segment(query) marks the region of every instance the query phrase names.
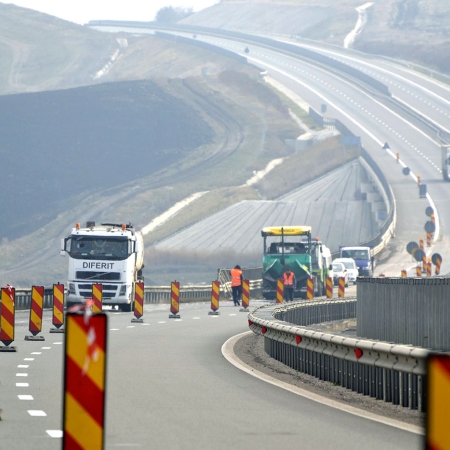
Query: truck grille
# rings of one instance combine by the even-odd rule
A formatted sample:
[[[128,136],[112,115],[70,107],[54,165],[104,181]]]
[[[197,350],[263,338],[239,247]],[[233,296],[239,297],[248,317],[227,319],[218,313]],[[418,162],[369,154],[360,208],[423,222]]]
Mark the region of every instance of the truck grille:
[[[76,273],[76,277],[77,279],[86,280],[120,280],[120,273],[118,272],[105,272],[83,271],[77,271]]]

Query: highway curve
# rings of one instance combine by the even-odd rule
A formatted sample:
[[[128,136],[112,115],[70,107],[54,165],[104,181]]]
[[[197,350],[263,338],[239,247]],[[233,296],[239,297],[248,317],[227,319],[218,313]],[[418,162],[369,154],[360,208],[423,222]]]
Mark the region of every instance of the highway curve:
[[[108,327],[106,449],[125,447],[148,449],[269,449],[273,448],[332,449],[412,449],[420,447],[421,436],[342,412],[296,395],[253,377],[231,365],[222,355],[221,347],[230,337],[248,330],[246,314],[228,302],[221,302],[219,317],[208,315],[210,305],[204,303],[181,305],[181,320],[168,319],[168,305],[145,305],[144,324],[132,324],[130,314],[108,311]],[[0,407],[5,418],[0,424],[0,443],[7,450],[59,449],[61,444],[59,434],[61,430],[63,335],[49,333],[50,317],[46,310],[43,330],[44,342],[24,341],[24,335],[28,335],[28,312],[16,313],[16,337],[14,343],[18,348],[18,353],[0,352]],[[33,416],[27,411],[38,411],[43,415]],[[18,395],[32,396],[21,400]],[[17,387],[16,383],[28,383]]]

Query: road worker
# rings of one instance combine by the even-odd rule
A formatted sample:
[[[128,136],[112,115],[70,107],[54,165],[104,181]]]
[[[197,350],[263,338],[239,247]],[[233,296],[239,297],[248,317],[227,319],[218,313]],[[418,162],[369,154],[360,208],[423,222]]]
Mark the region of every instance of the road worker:
[[[237,265],[232,269],[230,271],[233,300],[235,306],[239,306],[240,304],[241,297],[242,293],[242,289],[243,273],[239,265]]]
[[[291,270],[289,266],[286,269],[285,273],[283,275],[284,293],[284,297],[285,301],[293,301],[294,297],[294,290],[295,284],[296,282],[294,273]]]

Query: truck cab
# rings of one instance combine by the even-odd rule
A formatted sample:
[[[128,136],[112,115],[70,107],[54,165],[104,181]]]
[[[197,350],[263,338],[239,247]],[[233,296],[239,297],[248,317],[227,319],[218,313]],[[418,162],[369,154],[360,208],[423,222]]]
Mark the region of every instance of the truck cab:
[[[373,275],[375,264],[375,260],[373,255],[373,251],[370,247],[358,246],[353,247],[340,247],[340,258],[350,258],[354,260],[358,269],[359,276],[363,276],[372,277]]]
[[[81,228],[78,222],[70,234],[61,241],[61,255],[68,255],[69,259],[66,303],[67,307],[78,303],[82,303],[88,298],[92,298],[92,284],[102,283],[102,299],[104,305],[116,306],[123,311],[132,311],[134,296],[134,282],[143,280],[142,272],[144,248],[142,234],[134,230],[133,225],[103,223],[97,227],[94,222],[88,222],[86,228]]]

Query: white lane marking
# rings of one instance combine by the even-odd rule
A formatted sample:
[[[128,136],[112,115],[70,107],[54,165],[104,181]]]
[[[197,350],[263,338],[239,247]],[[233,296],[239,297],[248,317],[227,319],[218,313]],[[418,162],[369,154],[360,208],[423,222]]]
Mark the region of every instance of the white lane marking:
[[[176,322],[181,321],[183,320],[181,319],[175,319],[174,321]]]
[[[198,320],[201,318],[199,317],[194,317],[193,320]]]
[[[29,375],[26,373],[16,373],[16,376],[19,377],[26,377]]]
[[[19,365],[16,367],[21,368],[29,368],[29,365]]]
[[[45,350],[50,349],[52,348],[50,347],[42,347],[41,349]]]
[[[41,352],[32,352],[31,354],[35,355],[39,355],[43,353]]]
[[[147,323],[143,323],[142,326],[149,326],[149,324]]]
[[[381,147],[383,144],[377,137],[354,118],[331,101],[323,94],[313,88],[304,81],[300,80],[278,68],[267,63],[263,62],[264,65],[275,71],[280,73],[296,82],[312,92],[342,114],[364,132],[376,143]],[[384,105],[372,98],[371,100],[383,108],[421,134],[427,139],[438,146],[439,144],[414,125],[402,117],[390,110]],[[436,227],[435,236],[435,240],[438,240],[440,229],[439,218],[436,207],[429,193],[427,193],[426,198],[435,212],[435,223]],[[417,177],[411,170],[409,175],[417,184]],[[385,151],[392,157],[396,159],[396,155],[390,150]],[[356,89],[360,92],[370,98],[368,94],[357,88]],[[255,58],[247,58],[257,63],[259,62]],[[404,167],[407,166],[400,160],[400,164]]]
[[[18,395],[19,400],[34,400],[33,396],[31,395]]]
[[[64,343],[62,342],[54,342],[54,345],[61,345]]]
[[[62,438],[63,436],[63,431],[61,430],[46,430],[50,437],[55,438]]]
[[[16,387],[29,387],[29,383],[16,383]]]
[[[132,325],[128,326],[126,327],[128,328],[135,328],[135,326],[130,326]]]
[[[229,316],[236,316],[236,314],[229,314]]]
[[[218,318],[220,316],[218,315],[211,315],[210,317],[214,318]]]
[[[424,429],[420,427],[401,422],[394,419],[390,419],[356,408],[308,391],[279,380],[261,372],[251,367],[246,364],[236,356],[233,350],[235,344],[240,338],[254,332],[248,331],[237,335],[227,340],[222,346],[221,351],[224,357],[232,364],[239,369],[261,380],[286,390],[295,394],[309,399],[333,408],[367,419],[417,434],[424,434]]]
[[[167,322],[165,321],[159,321],[158,323],[162,324]]]
[[[29,410],[26,412],[28,412],[30,416],[47,416],[47,415],[44,411],[40,410]]]
[[[119,331],[119,329],[115,328],[111,328],[110,331]]]
[[[24,361],[34,361],[35,358],[24,358]]]

